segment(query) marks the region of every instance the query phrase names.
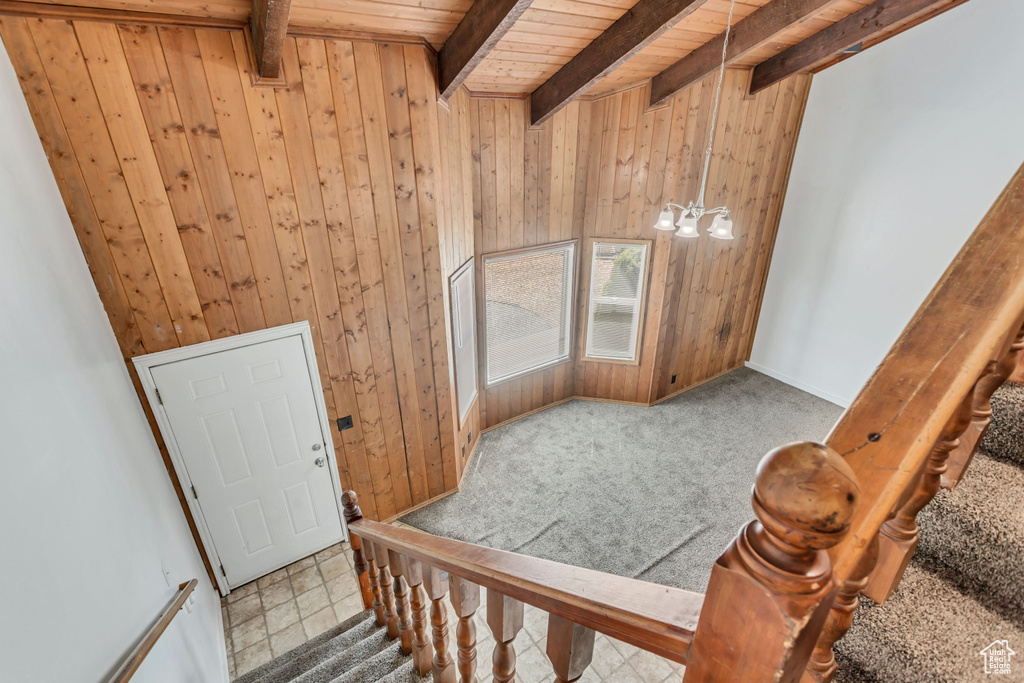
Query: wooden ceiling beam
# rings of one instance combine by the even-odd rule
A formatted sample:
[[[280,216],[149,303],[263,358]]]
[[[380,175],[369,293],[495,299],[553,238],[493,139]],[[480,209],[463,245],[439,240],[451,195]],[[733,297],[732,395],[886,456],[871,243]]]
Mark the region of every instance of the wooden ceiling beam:
[[[753,50],[758,48],[781,32],[836,4],[842,0],[774,0],[735,24],[730,33],[725,63],[731,64]],[[694,50],[652,78],[650,98],[650,106],[655,106],[662,103],[677,92],[695,84],[720,67],[725,36],[724,32],[708,42]]]
[[[291,0],[253,0],[250,26],[256,65],[261,79],[277,79],[280,75],[281,61],[284,43],[287,31]]]
[[[440,96],[445,101],[462,85],[470,74],[508,31],[531,4],[533,0],[476,0],[465,16],[445,42],[438,54],[438,72]]]
[[[531,94],[531,120],[534,125],[542,123],[605,76],[703,5],[707,0],[640,0],[635,5],[556,73]]]
[[[931,15],[939,6],[951,4],[949,0],[878,0],[829,26],[816,34],[757,65],[754,69],[751,81],[751,95],[796,73],[812,70],[833,60],[838,54],[859,44],[876,38],[894,29],[899,24]]]

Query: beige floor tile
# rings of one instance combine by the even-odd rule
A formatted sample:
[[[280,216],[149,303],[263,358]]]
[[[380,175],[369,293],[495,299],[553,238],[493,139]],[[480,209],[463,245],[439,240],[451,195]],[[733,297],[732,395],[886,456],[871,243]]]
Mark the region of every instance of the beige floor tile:
[[[649,683],[638,676],[636,672],[631,668],[628,662],[625,663],[610,675],[604,679],[608,681],[614,681],[614,683]]]
[[[532,640],[539,646],[545,645],[546,641],[548,614],[538,608],[527,605],[524,611],[524,629]]]
[[[349,564],[348,560],[344,554],[339,554],[319,562],[320,572],[324,581],[329,581],[343,574],[348,574],[352,572],[352,568]]]
[[[229,680],[234,680],[236,677],[236,671],[235,660],[233,655],[229,654],[227,658],[228,666]]]
[[[362,596],[357,592],[349,595],[339,601],[334,603],[334,607],[339,623],[363,611]]]
[[[236,601],[228,605],[229,622],[233,626],[241,624],[262,613],[263,609],[259,594],[256,593]]]
[[[234,652],[233,641],[231,637],[231,630],[227,627],[227,623],[225,621],[225,646],[227,654],[230,659]]]
[[[301,623],[297,622],[290,626],[270,636],[270,644],[273,656],[276,658],[306,642],[307,640],[305,632]]]
[[[521,650],[517,647],[516,667],[517,673],[524,683],[538,683],[553,680],[553,670],[551,664],[542,650],[534,644]]]
[[[584,673],[578,680],[577,683],[603,683],[604,679],[602,678],[595,672],[589,667]]]
[[[346,572],[332,579],[326,581],[327,590],[333,602],[336,602],[347,596],[359,591],[359,584],[357,579],[351,571]]]
[[[232,590],[225,599],[228,604],[230,604],[256,593],[257,589],[256,582],[251,582]]]
[[[288,576],[288,572],[287,568],[282,568],[262,577],[258,578],[256,582],[259,589],[262,590],[271,585],[282,580]]]
[[[329,547],[316,553],[314,556],[315,561],[319,563],[327,559],[335,556],[343,552],[342,544],[340,543]]]
[[[268,640],[263,639],[235,655],[236,675],[240,676],[271,660],[272,654]]]
[[[617,649],[612,645],[611,640],[602,634],[597,634],[595,641],[595,645],[593,657],[590,669],[594,670],[600,677],[606,678],[624,663],[625,659]]]
[[[305,568],[291,574],[290,578],[291,584],[295,594],[299,595],[308,591],[315,586],[321,585],[323,581],[317,567],[315,565]]]
[[[268,636],[264,616],[261,612],[259,615],[239,625],[232,628],[231,635],[234,646],[235,655],[248,648],[260,640],[264,639]]]
[[[673,673],[674,668],[668,661],[661,657],[652,653],[642,650],[640,650],[629,659],[629,663],[635,672],[639,675],[642,680],[659,683]]]
[[[268,633],[272,635],[291,625],[300,622],[300,615],[297,607],[297,603],[293,600],[288,601],[269,610],[265,614],[266,622]]]
[[[327,592],[324,586],[318,585],[311,590],[297,596],[296,600],[300,615],[304,618],[308,617],[330,605],[330,600]]]
[[[294,597],[292,585],[289,579],[285,578],[275,583],[266,586],[259,591],[264,610],[268,610],[289,600]]]
[[[332,607],[328,607],[303,620],[303,626],[308,639],[311,639],[333,627],[340,623]]]
[[[313,556],[309,556],[298,561],[286,567],[287,572],[290,576],[304,569],[315,566],[315,559]]]

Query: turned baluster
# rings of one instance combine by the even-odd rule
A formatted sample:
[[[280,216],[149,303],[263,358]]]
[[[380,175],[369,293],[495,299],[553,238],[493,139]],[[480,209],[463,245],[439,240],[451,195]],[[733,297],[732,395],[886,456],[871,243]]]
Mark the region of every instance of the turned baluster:
[[[524,604],[489,588],[487,594],[487,622],[495,640],[495,645],[492,658],[493,682],[498,683],[509,683],[515,679],[516,655],[513,644],[514,639],[523,626],[524,620]]]
[[[371,585],[368,564],[363,551],[361,538],[350,531],[349,535],[353,556],[353,563],[360,589],[364,609],[369,609],[374,606],[374,596]],[[363,518],[358,504],[358,499],[355,491],[344,491],[342,498],[344,516],[347,524]]]
[[[827,620],[809,661],[804,680],[824,683],[832,680],[837,670],[833,647],[846,633],[851,627],[854,615],[859,605],[859,595],[866,585],[868,578],[876,563],[878,557],[879,541],[876,535],[851,573],[849,578],[840,588]]]
[[[373,544],[374,557],[379,569],[379,580],[383,605],[384,619],[387,629],[388,639],[393,640],[400,636],[399,625],[399,618],[396,608],[394,586],[394,582],[389,565],[390,561],[387,548],[375,542]]]
[[[958,446],[958,439],[970,423],[973,403],[973,392],[968,392],[946,424],[927,459],[910,495],[893,517],[883,524],[879,533],[879,556],[875,568],[869,577],[863,593],[877,603],[884,603],[895,590],[912,558],[919,541],[919,530],[916,520],[917,515],[935,496],[940,488],[941,478],[946,469],[946,461],[950,452]]]
[[[371,543],[366,546],[367,553],[366,557],[368,569],[369,584],[371,589],[372,597],[371,607],[374,613],[377,625],[383,627],[386,623],[386,618],[380,580],[380,573],[375,560],[374,553],[374,545]]]
[[[413,633],[409,585],[404,576],[404,566],[401,555],[389,549],[389,564],[393,579],[395,599],[395,606],[398,619],[398,628],[403,654],[408,655],[412,653]]]
[[[756,520],[747,524],[714,565],[685,670],[684,681],[773,681],[789,683],[800,679],[831,608],[837,590],[827,549],[839,543],[847,533],[861,493],[852,470],[834,450],[821,444],[793,443],[769,452],[758,465],[752,499]]]
[[[424,599],[424,568],[421,562],[402,556],[403,575],[409,587],[411,612],[412,616],[412,650],[414,666],[421,677],[431,671],[432,655],[432,647],[427,635],[427,611]]]
[[[480,589],[478,585],[456,576],[450,575],[449,580],[452,604],[459,619],[456,629],[459,683],[477,683],[476,668],[476,633],[475,614],[480,605]]]
[[[978,449],[991,422],[992,414],[991,397],[1013,373],[1017,365],[1021,350],[1024,349],[1024,327],[1018,333],[1007,351],[998,362],[993,361],[988,364],[976,383],[973,395],[972,416],[970,426],[960,438],[960,445],[949,455],[946,472],[941,476],[941,487],[952,490],[959,482]]]
[[[591,629],[583,627],[555,614],[549,614],[546,653],[553,666],[556,677],[556,683],[571,683],[581,677],[592,660],[595,641],[595,632]]]
[[[434,683],[453,683],[456,679],[456,673],[454,663],[449,652],[449,639],[447,621],[447,612],[444,602],[444,598],[448,591],[448,573],[434,567],[423,566],[423,586],[431,602],[430,619],[432,630],[433,658],[430,667]]]

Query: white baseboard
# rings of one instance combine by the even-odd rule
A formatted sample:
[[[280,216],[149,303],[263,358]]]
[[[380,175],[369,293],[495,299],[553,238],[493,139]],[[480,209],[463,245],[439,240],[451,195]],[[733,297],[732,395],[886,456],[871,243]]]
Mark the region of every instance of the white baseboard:
[[[780,373],[747,360],[744,365],[749,368],[826,400],[844,408],[849,407],[850,401]]]

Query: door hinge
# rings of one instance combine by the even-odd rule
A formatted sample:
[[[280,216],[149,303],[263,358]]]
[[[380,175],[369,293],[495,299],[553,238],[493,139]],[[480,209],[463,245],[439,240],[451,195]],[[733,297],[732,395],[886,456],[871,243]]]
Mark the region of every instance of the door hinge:
[[[227,578],[226,572],[224,568],[222,562],[219,566],[220,571],[222,575],[226,578]]]
[[[163,405],[163,403],[159,388],[156,388],[155,391],[156,396],[160,405]]]
[[[194,485],[191,485],[191,491],[193,495],[194,499],[198,499],[198,496],[195,488]]]

